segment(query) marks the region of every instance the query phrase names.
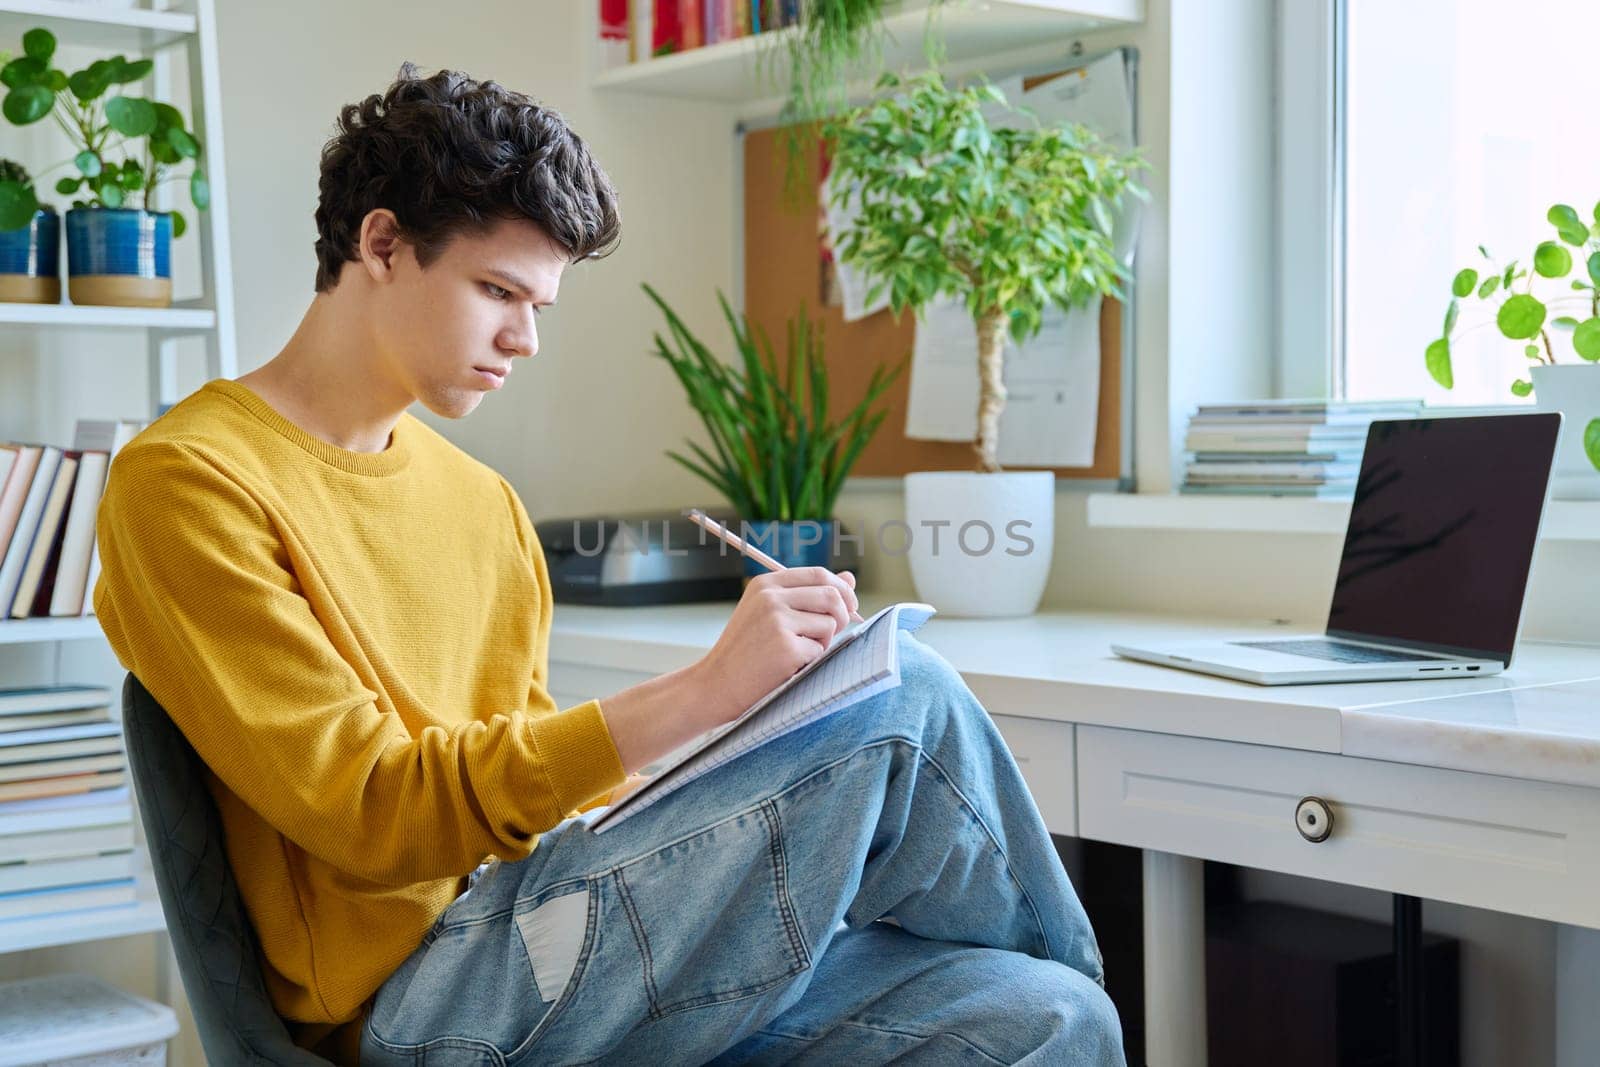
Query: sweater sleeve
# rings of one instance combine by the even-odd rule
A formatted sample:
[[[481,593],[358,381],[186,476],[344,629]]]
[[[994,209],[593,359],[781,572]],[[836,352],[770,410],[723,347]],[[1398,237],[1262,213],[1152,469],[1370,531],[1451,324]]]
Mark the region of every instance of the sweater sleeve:
[[[159,701],[222,784],[301,849],[356,876],[391,886],[461,875],[490,854],[508,860],[526,857],[536,837],[581,805],[608,794],[625,776],[597,700],[556,710],[535,678],[527,708],[481,716],[456,727],[428,726],[415,733],[362,682],[304,597],[286,546],[261,503],[199,453],[180,443],[159,441],[125,448],[113,464],[97,522],[103,573],[94,595],[97,615],[119,659]]]

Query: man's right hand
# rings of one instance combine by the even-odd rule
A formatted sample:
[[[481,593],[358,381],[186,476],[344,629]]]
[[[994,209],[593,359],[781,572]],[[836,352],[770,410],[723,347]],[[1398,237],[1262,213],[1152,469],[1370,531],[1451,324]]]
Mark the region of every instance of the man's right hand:
[[[762,574],[751,580],[714,647],[692,668],[702,677],[708,694],[717,702],[716,722],[732,720],[762,696],[822,655],[835,636],[849,626],[851,613],[859,610],[853,573],[835,573],[824,567],[800,567]]]

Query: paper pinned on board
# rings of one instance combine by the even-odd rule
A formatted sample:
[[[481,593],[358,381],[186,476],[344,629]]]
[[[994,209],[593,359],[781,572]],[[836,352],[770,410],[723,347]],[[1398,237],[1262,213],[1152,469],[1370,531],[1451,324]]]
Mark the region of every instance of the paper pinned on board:
[[[1009,396],[1000,419],[998,461],[1007,466],[1090,467],[1094,461],[1100,377],[1099,307],[1068,311],[1052,308],[1043,315],[1041,333],[1022,346],[1008,338],[1004,352],[1003,379]],[[916,327],[906,428],[908,438],[969,442],[976,438],[979,385],[976,326],[963,303],[942,298],[929,305]]]
[[[860,192],[853,188],[843,204],[836,205],[834,201],[837,190],[833,171],[822,185],[825,213],[830,243],[834,250],[834,270],[842,306],[842,314],[845,322],[853,322],[889,307],[888,286],[884,287],[876,300],[868,301],[869,284],[864,274],[858,269],[843,262],[837,251],[841,238],[854,223],[860,209]]]

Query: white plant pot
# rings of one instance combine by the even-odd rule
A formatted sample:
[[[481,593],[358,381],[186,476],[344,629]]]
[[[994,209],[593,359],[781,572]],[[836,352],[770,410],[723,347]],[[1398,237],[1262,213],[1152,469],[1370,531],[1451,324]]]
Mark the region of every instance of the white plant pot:
[[[1552,479],[1551,496],[1560,499],[1600,499],[1600,473],[1588,458],[1583,446],[1585,431],[1590,422],[1600,417],[1600,366],[1573,364],[1535,366],[1530,369],[1538,408],[1545,411],[1561,411],[1564,416],[1561,438],[1558,444]]]
[[[986,473],[959,471],[910,473],[905,476],[906,521],[911,530],[907,555],[918,597],[935,607],[941,615],[971,617],[1010,617],[1030,615],[1037,610],[1047,582],[1053,549],[1055,475],[1048,471]]]

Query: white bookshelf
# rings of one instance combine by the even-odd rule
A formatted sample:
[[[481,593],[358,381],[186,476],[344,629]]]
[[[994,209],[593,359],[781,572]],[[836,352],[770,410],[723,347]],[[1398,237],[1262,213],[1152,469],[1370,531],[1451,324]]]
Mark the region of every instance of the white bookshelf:
[[[149,364],[148,418],[181,398],[177,371],[179,342],[204,344],[206,378],[237,377],[221,93],[214,0],[138,0],[138,7],[81,0],[0,0],[0,47],[15,51],[25,31],[39,25],[53,32],[61,46],[154,59],[151,82],[134,88],[159,100],[170,100],[184,110],[204,148],[204,169],[212,191],[209,210],[189,213],[191,235],[185,241],[199,241],[200,297],[171,308],[126,308],[0,303],[0,334],[33,335],[40,331],[121,330],[143,335]],[[154,880],[147,863],[137,877],[137,897],[133,904],[0,921],[0,955],[140,935],[157,935],[157,1000],[180,1005],[184,994],[177,982]],[[96,619],[89,618],[0,621],[0,646],[104,639]],[[159,211],[177,207],[167,186],[150,205]],[[15,428],[0,426],[0,440],[15,436]],[[0,391],[9,385],[0,369]],[[14,684],[0,672],[0,686]],[[188,72],[184,83],[177,79],[179,69]]]
[[[785,40],[796,32],[788,28],[710,45],[675,54],[645,59],[598,73],[593,82],[597,89],[735,104],[750,110],[761,110],[781,98],[782,88],[787,85],[789,64]],[[1066,42],[1084,33],[1140,23],[1144,16],[1144,0],[943,0],[933,13],[945,41],[947,63],[955,65],[1059,41]],[[929,14],[929,0],[908,0],[884,18],[883,70],[924,65],[923,37]],[[881,68],[853,70],[850,81],[870,86]]]

